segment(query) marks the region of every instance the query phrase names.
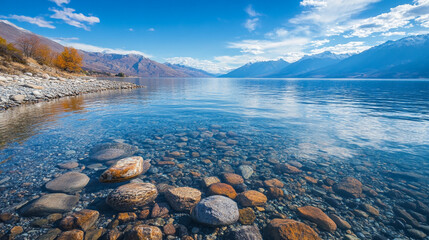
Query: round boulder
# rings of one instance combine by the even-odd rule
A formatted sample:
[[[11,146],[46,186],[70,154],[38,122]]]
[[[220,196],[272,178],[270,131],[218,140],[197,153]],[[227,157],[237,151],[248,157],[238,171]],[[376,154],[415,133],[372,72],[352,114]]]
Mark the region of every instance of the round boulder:
[[[86,186],[90,180],[88,176],[82,173],[76,172],[68,172],[64,174],[63,174],[47,183],[45,186],[46,189],[52,192],[74,193],[80,190]]]
[[[131,156],[139,149],[136,147],[128,144],[122,143],[106,143],[95,147],[95,148],[91,150],[90,155],[91,158],[97,161],[105,162],[113,160],[115,160]]]
[[[130,183],[121,186],[114,190],[107,196],[106,203],[113,208],[119,211],[123,211],[132,210],[137,208],[142,207],[154,201],[158,195],[158,192],[156,186],[150,183]]]
[[[191,212],[192,217],[195,221],[199,223],[204,224],[211,226],[218,226],[229,225],[233,224],[238,221],[239,217],[239,211],[237,205],[234,201],[227,197],[219,195],[216,195],[205,198],[199,202]]]
[[[53,194],[48,194],[41,197],[32,202],[21,209],[21,214],[24,216],[46,216],[52,213],[62,213],[67,212],[72,210],[79,200],[79,197],[74,195],[69,195],[62,193],[51,193]]]
[[[188,211],[198,203],[201,199],[201,193],[198,189],[187,187],[177,187],[179,188],[174,188],[170,189],[165,192],[165,197],[168,202],[173,209],[177,211]]]
[[[134,156],[136,157],[130,157],[119,160],[119,161],[104,172],[102,174],[99,179],[100,182],[107,183],[123,182],[138,176],[138,175],[142,174],[143,170],[143,162],[144,162],[142,157]]]

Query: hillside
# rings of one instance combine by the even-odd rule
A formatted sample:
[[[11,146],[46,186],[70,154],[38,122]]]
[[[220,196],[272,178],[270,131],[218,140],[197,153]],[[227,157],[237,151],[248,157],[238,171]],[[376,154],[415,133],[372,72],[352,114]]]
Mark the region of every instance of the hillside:
[[[140,55],[130,54],[125,55],[106,53],[79,51],[83,57],[83,69],[95,72],[116,74],[121,72],[129,76],[148,77],[200,77],[203,71],[196,69],[174,67],[174,70],[172,67],[162,64]],[[27,38],[36,34],[15,25],[5,20],[0,20],[0,36],[8,41],[13,43],[22,38]],[[48,38],[38,35],[41,44],[47,45],[55,52],[63,52],[64,46]]]
[[[189,77],[199,77],[203,78],[208,77],[214,77],[214,75],[203,70],[198,69],[182,65],[178,64],[165,63],[163,64],[177,71],[185,73]]]

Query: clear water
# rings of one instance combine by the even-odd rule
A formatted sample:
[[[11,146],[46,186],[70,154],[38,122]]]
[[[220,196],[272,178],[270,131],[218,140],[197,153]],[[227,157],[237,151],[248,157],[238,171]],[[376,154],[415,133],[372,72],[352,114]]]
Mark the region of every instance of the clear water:
[[[224,79],[125,79],[147,87],[134,90],[105,92],[69,98],[13,109],[0,113],[0,172],[0,179],[7,177],[12,178],[6,184],[7,191],[1,192],[2,206],[6,208],[23,201],[8,193],[26,182],[35,182],[23,195],[26,199],[40,192],[44,177],[51,177],[59,170],[54,166],[60,162],[72,160],[87,161],[89,150],[98,144],[111,141],[121,141],[140,147],[144,158],[159,160],[166,151],[200,151],[203,160],[208,155],[214,162],[225,157],[207,142],[197,139],[188,142],[187,147],[178,147],[175,140],[170,141],[168,135],[181,136],[186,133],[213,129],[213,125],[219,125],[221,132],[235,131],[241,139],[233,148],[241,160],[257,155],[263,161],[276,157],[280,162],[293,160],[323,165],[330,164],[360,179],[369,179],[370,175],[382,177],[378,168],[367,167],[372,165],[383,166],[384,170],[409,172],[429,177],[429,80],[374,80]],[[196,166],[200,163],[190,159],[185,167],[198,168],[206,174],[215,174],[222,170]],[[176,183],[199,186],[188,179],[178,179]],[[354,166],[366,166],[368,170],[357,173]],[[158,176],[175,170],[159,168]],[[154,145],[150,143],[157,137],[164,139]],[[157,178],[173,185],[165,176]],[[426,188],[419,187],[421,192],[427,192],[427,181]],[[256,167],[263,163],[255,162]]]

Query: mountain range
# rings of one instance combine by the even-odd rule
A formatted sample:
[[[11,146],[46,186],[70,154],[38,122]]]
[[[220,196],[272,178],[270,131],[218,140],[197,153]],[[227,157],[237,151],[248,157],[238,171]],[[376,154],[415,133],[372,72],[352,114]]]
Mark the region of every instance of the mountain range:
[[[149,77],[212,77],[213,75],[198,69],[172,64],[162,64],[140,55],[134,54],[116,54],[110,53],[90,52],[79,50],[81,55],[83,56],[83,69],[95,72],[116,74],[121,72],[128,76]],[[22,38],[26,38],[36,34],[15,25],[5,20],[0,20],[0,36],[9,42],[13,43]],[[62,45],[48,38],[38,35],[40,43],[48,46],[55,52],[62,52],[64,48]]]
[[[250,63],[229,72],[221,77],[256,77],[279,78],[290,78],[294,77],[299,78],[429,78],[429,34],[424,35],[410,36],[394,41],[388,41],[380,45],[371,48],[358,54],[352,55],[339,55],[329,52],[324,52],[316,55],[306,56],[295,62],[290,64],[283,61],[284,67],[276,68],[274,63],[280,62],[283,60],[262,62]]]

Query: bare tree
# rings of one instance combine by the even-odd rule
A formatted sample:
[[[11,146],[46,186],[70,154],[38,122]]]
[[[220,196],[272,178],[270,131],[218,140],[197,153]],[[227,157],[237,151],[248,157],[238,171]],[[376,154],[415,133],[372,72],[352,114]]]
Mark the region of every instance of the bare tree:
[[[40,39],[39,37],[35,35],[30,35],[32,36],[26,37],[25,36],[20,38],[16,41],[16,44],[26,57],[34,57],[35,54],[40,44]]]

